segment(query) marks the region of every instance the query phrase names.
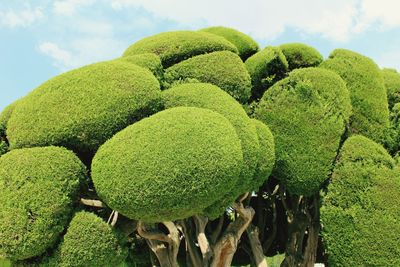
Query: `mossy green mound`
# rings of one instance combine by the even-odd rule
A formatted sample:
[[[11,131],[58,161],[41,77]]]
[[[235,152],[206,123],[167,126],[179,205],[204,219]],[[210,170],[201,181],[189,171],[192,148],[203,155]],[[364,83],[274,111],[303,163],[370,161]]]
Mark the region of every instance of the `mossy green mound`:
[[[228,93],[241,103],[245,103],[249,99],[251,92],[251,80],[244,64],[238,55],[228,51],[220,51],[194,57],[179,63],[169,68],[165,72],[165,78],[166,82],[171,84],[176,80],[195,79],[204,83],[211,83],[219,87]]]
[[[77,152],[95,151],[99,145],[103,143],[115,133],[141,118],[158,110],[161,93],[158,82],[150,71],[130,63],[112,61],[94,64],[71,71],[56,77],[44,83],[21,100],[15,108],[8,123],[7,134],[11,149],[36,146],[59,145],[72,149]]]
[[[327,60],[321,63],[320,67],[332,70],[339,74],[345,82],[350,93],[353,109],[353,115],[351,119],[350,129],[352,133],[364,135],[378,142],[384,139],[386,129],[389,125],[389,115],[386,90],[384,86],[381,72],[376,64],[370,59],[357,53],[343,49],[337,49],[332,52]]]
[[[119,60],[125,61],[147,69],[151,71],[156,78],[160,81],[162,80],[163,76],[163,68],[160,57],[153,53],[143,53],[145,54],[140,54],[123,57],[116,59]]]
[[[0,137],[5,137],[6,135],[6,133],[7,125],[12,113],[14,110],[19,100],[18,100],[5,107],[3,110],[0,114]]]
[[[237,53],[237,49],[233,44],[222,37],[207,32],[185,31],[175,31],[171,32],[166,32],[147,37],[139,41],[132,45],[124,52],[123,57],[138,54],[149,53],[153,53],[159,56],[165,69],[181,61],[197,55],[218,51],[228,50]]]
[[[258,44],[249,36],[237,30],[231,28],[219,26],[214,26],[216,27],[211,27],[202,29],[201,31],[207,32],[223,37],[236,46],[237,49],[242,60],[245,60],[259,50]]]
[[[273,169],[275,162],[275,147],[274,138],[271,131],[267,125],[260,121],[256,119],[251,119],[252,123],[256,126],[257,133],[260,146],[260,153],[255,174],[253,180],[255,186],[251,189],[257,191],[258,187],[262,185],[269,177]]]
[[[305,44],[299,43],[288,43],[279,46],[287,61],[288,62],[289,70],[298,69],[296,68],[314,67],[318,66],[323,60],[322,55],[314,48]]]
[[[382,146],[363,136],[352,136],[345,142],[340,154],[339,160],[335,167],[329,187],[321,209],[321,220],[323,227],[322,234],[328,255],[329,266],[390,266],[394,267],[400,265],[400,245],[399,241],[400,231],[400,225],[399,221],[400,215],[400,198],[396,197],[400,192],[400,171],[399,166],[395,167],[395,162]]]
[[[279,179],[291,194],[300,195],[311,195],[319,191],[322,182],[327,179],[337,152],[341,138],[350,115],[351,109],[349,94],[344,82],[338,75],[331,71],[315,68],[305,68],[292,71],[287,78],[280,81],[266,91],[255,112],[255,117],[269,126],[275,138],[276,152],[276,162],[274,170],[274,176]]]
[[[147,222],[157,222],[181,219],[197,214],[214,202],[222,195],[230,191],[239,178],[240,172],[243,167],[243,159],[240,141],[231,123],[222,115],[211,110],[191,107],[179,107],[165,110],[132,125],[117,134],[100,148],[93,159],[92,170],[92,178],[98,194],[102,200],[115,210],[130,218]]]
[[[21,260],[40,255],[55,244],[67,225],[72,211],[72,204],[79,188],[79,183],[85,180],[85,167],[73,153],[63,148],[55,147],[45,147],[43,148],[31,148],[14,150],[0,157],[0,256],[14,260]]]
[[[252,84],[252,99],[256,100],[262,97],[263,93],[272,85],[279,80],[284,78],[288,70],[288,64],[286,59],[279,47],[273,47],[269,46],[258,52],[252,56],[247,59],[245,63],[247,69],[250,75]]]
[[[118,234],[114,232],[110,225],[94,214],[87,212],[80,212],[76,213],[69,226],[60,249],[60,267],[79,267],[96,266],[100,267],[117,266],[123,262],[127,255],[126,249],[121,246]]]
[[[383,79],[384,83],[387,93],[389,108],[390,110],[396,103],[400,103],[400,72],[399,74],[396,70],[390,69],[383,69],[382,72]]]

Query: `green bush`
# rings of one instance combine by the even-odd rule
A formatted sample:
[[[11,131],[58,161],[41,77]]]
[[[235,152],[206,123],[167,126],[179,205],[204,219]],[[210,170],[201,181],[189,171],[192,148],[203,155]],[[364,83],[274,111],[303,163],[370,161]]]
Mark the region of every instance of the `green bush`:
[[[310,46],[300,43],[289,43],[278,46],[286,58],[290,71],[294,69],[300,68],[311,67],[315,67],[319,65],[323,60],[322,55],[314,48]]]
[[[153,53],[143,53],[145,54],[141,54],[123,57],[116,59],[119,60],[125,61],[147,69],[151,71],[156,78],[160,81],[163,79],[163,68],[160,57]]]
[[[321,222],[323,226],[322,234],[327,252],[330,266],[400,266],[400,246],[399,239],[400,233],[399,214],[400,198],[396,197],[400,191],[400,169],[384,148],[365,137],[356,135],[351,137],[345,142],[334,170],[330,184],[321,209]]]
[[[13,260],[21,260],[40,255],[55,244],[68,223],[72,210],[72,204],[78,192],[80,182],[85,181],[85,167],[73,153],[63,148],[55,147],[44,147],[42,148],[30,148],[13,150],[0,157],[0,256]]]
[[[256,190],[261,186],[269,177],[271,173],[275,163],[275,147],[274,138],[271,131],[267,125],[256,119],[251,119],[252,123],[255,125],[257,132],[260,145],[260,155],[258,160],[257,167],[253,180],[255,186],[251,189]]]
[[[19,101],[20,100],[17,100],[9,105],[5,108],[3,110],[0,114],[0,137],[5,137],[6,135],[6,131],[8,122],[14,109]]]
[[[78,152],[94,151],[103,143],[115,133],[141,118],[158,110],[161,94],[158,81],[148,70],[129,63],[112,61],[94,64],[71,71],[56,77],[44,83],[21,100],[15,108],[8,123],[7,135],[11,149],[36,146],[57,145],[64,146]]]
[[[93,159],[92,168],[92,177],[96,190],[101,199],[113,209],[130,218],[147,222],[158,222],[181,219],[197,214],[213,203],[222,195],[230,191],[239,178],[240,172],[243,167],[243,157],[239,139],[231,123],[223,116],[216,112],[210,110],[191,107],[179,107],[166,110],[133,124],[117,134],[100,148]]]
[[[252,99],[256,100],[262,97],[263,93],[272,85],[279,80],[285,77],[288,70],[288,64],[286,59],[279,47],[273,47],[269,46],[258,52],[252,56],[247,59],[245,63],[247,69],[250,75],[252,83]]]
[[[387,93],[389,108],[390,110],[396,103],[400,103],[400,72],[399,74],[396,70],[390,69],[383,69],[382,72],[383,79],[384,83]]]
[[[292,71],[287,78],[280,81],[267,90],[261,100],[255,112],[255,117],[269,126],[275,138],[276,152],[276,162],[274,172],[274,176],[279,179],[291,194],[300,195],[311,195],[319,191],[322,182],[327,179],[337,152],[341,138],[350,115],[351,109],[349,94],[343,81],[339,76],[331,71],[315,68],[305,68]]]
[[[243,61],[258,51],[259,47],[257,43],[249,36],[241,32],[231,28],[217,26],[215,27],[211,27],[202,29],[201,31],[208,32],[223,37],[236,46],[237,50],[238,50],[239,54]]]
[[[202,55],[200,55],[181,62],[165,70],[165,77],[166,83],[172,83],[177,80],[194,79],[204,83],[211,83],[219,87],[228,93],[241,103],[245,103],[249,99],[251,91],[251,81],[244,64],[238,55],[228,51],[220,51]]]
[[[60,267],[79,267],[96,266],[100,267],[117,266],[123,262],[127,255],[127,251],[121,244],[120,238],[116,232],[105,222],[99,217],[92,213],[86,212],[80,212],[76,213],[69,226],[60,249]]]
[[[150,53],[154,53],[160,56],[162,63],[165,68],[169,67],[181,61],[197,55],[218,51],[228,50],[237,53],[237,49],[233,44],[222,37],[207,32],[185,31],[175,31],[171,32],[166,32],[154,35],[140,40],[131,46],[124,52],[123,57],[137,54]]]
[[[389,115],[386,91],[384,86],[381,72],[376,64],[370,59],[357,53],[343,49],[337,49],[332,52],[327,60],[321,63],[320,67],[332,70],[339,74],[346,83],[349,91],[353,108],[353,115],[351,119],[350,129],[352,133],[364,135],[378,142],[382,141],[385,136],[385,132],[389,125]]]

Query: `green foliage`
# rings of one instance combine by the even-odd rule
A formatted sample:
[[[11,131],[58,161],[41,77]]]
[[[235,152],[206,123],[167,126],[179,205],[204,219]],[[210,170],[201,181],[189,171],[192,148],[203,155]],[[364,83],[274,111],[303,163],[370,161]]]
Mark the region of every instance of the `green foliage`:
[[[382,72],[383,79],[384,83],[387,93],[389,108],[390,110],[396,103],[400,103],[400,72],[399,74],[396,70],[390,69],[383,69]]]
[[[146,53],[142,54],[134,55],[130,56],[122,57],[116,60],[120,60],[128,62],[150,70],[156,78],[160,81],[162,80],[163,76],[163,68],[160,57],[153,53]]]
[[[320,67],[332,70],[339,74],[346,83],[349,91],[353,108],[353,115],[351,119],[350,129],[352,133],[364,135],[378,142],[382,141],[385,136],[385,132],[389,125],[389,115],[386,91],[384,86],[381,72],[376,64],[370,59],[357,53],[343,49],[337,49],[332,52],[327,60],[321,63]]]
[[[0,114],[0,138],[6,136],[6,131],[8,122],[15,107],[19,101],[20,100],[17,100],[9,105],[5,108],[3,110]]]
[[[31,148],[14,150],[0,157],[0,256],[14,260],[21,260],[40,255],[47,249],[54,245],[67,224],[72,210],[72,203],[78,191],[80,182],[85,181],[85,167],[73,153],[63,148],[55,147],[45,147],[43,148]]]
[[[200,31],[208,32],[223,37],[235,45],[237,49],[242,60],[245,60],[259,50],[259,46],[251,37],[241,32],[231,28],[219,26],[205,28]]]
[[[276,163],[273,175],[282,182],[291,194],[300,195],[312,195],[318,191],[322,182],[328,178],[342,136],[351,112],[349,94],[343,81],[340,77],[331,71],[315,68],[305,68],[292,71],[287,78],[280,81],[267,90],[260,102],[255,112],[255,117],[269,126],[275,138],[276,152]]]
[[[399,151],[400,151],[400,103],[398,103],[394,105],[390,111],[390,126],[386,133],[384,145],[387,150],[392,154],[394,154]]]
[[[54,145],[60,145],[78,152],[95,151],[101,144],[115,133],[141,118],[158,110],[161,94],[158,81],[148,70],[129,63],[117,61],[112,61],[94,64],[77,69],[58,76],[44,83],[21,100],[15,108],[8,123],[7,136],[10,143],[11,149],[24,147]]]
[[[127,251],[121,244],[117,233],[112,229],[110,225],[105,222],[99,217],[92,213],[86,212],[80,212],[76,213],[69,226],[60,249],[60,267],[79,267],[96,266],[100,267],[117,266],[124,261],[127,255]]]
[[[181,219],[197,214],[213,203],[222,195],[230,191],[239,178],[240,172],[243,167],[243,157],[239,139],[231,123],[223,116],[216,112],[210,110],[191,107],[179,107],[166,110],[133,124],[117,134],[100,148],[93,159],[92,168],[92,178],[98,194],[103,201],[113,209],[130,218],[147,222],[157,222]]]
[[[237,53],[237,49],[233,44],[222,37],[207,32],[185,31],[175,31],[171,32],[165,32],[142,39],[132,45],[124,52],[123,57],[127,56],[146,53],[153,53],[159,56],[165,69],[181,61],[197,55],[218,51],[228,50]]]
[[[279,80],[281,80],[286,74],[288,70],[288,62],[279,47],[273,47],[269,46],[258,52],[246,60],[245,64],[248,71],[251,77],[252,85],[252,99],[256,100],[262,97],[263,93],[272,85]]]
[[[400,266],[400,245],[399,241],[400,231],[400,225],[399,221],[400,215],[400,198],[396,197],[400,191],[400,169],[384,148],[366,137],[357,135],[351,137],[345,142],[334,170],[331,183],[328,188],[328,192],[324,199],[323,207],[321,209],[321,220],[323,227],[322,234],[329,258],[329,266]]]
[[[258,160],[257,167],[253,180],[255,186],[251,189],[256,190],[261,186],[269,177],[271,173],[275,163],[275,147],[274,138],[271,131],[267,125],[260,121],[252,118],[251,122],[255,125],[257,132],[260,145],[260,155]]]
[[[241,60],[239,56],[229,51],[220,51],[194,57],[176,64],[165,71],[165,79],[167,84],[177,80],[194,79],[204,83],[211,83],[219,87],[228,93],[240,102],[245,103],[249,99],[251,91],[251,81],[244,64]]]
[[[288,62],[289,70],[298,69],[296,68],[314,67],[318,66],[323,60],[322,55],[314,48],[305,44],[299,43],[288,43],[279,46],[279,47],[286,58],[287,62]]]

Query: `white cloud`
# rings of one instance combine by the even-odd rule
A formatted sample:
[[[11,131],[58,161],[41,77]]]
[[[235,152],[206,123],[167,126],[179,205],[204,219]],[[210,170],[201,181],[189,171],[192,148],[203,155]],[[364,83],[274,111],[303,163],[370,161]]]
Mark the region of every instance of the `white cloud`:
[[[395,50],[391,50],[382,52],[380,56],[376,60],[380,67],[383,67],[394,68],[400,71],[400,51],[397,49],[393,49]]]
[[[62,15],[69,16],[74,14],[78,8],[82,7],[86,7],[91,5],[96,1],[94,0],[58,0],[60,1],[55,1],[53,5],[54,11],[57,14]]]
[[[58,67],[62,67],[63,68],[67,67],[71,67],[72,63],[72,58],[71,53],[61,48],[56,44],[51,42],[44,42],[40,44],[38,48],[40,52],[50,57],[55,61],[55,65]]]
[[[27,27],[43,18],[45,16],[44,15],[41,8],[37,7],[33,9],[28,7],[24,8],[26,9],[20,10],[16,10],[0,11],[0,26],[3,25],[11,28],[20,27]]]

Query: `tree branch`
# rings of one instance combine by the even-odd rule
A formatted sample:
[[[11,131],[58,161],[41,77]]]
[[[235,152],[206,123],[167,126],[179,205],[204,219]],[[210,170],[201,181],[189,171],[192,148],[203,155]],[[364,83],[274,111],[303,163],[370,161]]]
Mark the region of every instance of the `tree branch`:
[[[99,200],[87,199],[81,198],[80,201],[80,203],[84,205],[93,207],[102,208],[107,207]]]

